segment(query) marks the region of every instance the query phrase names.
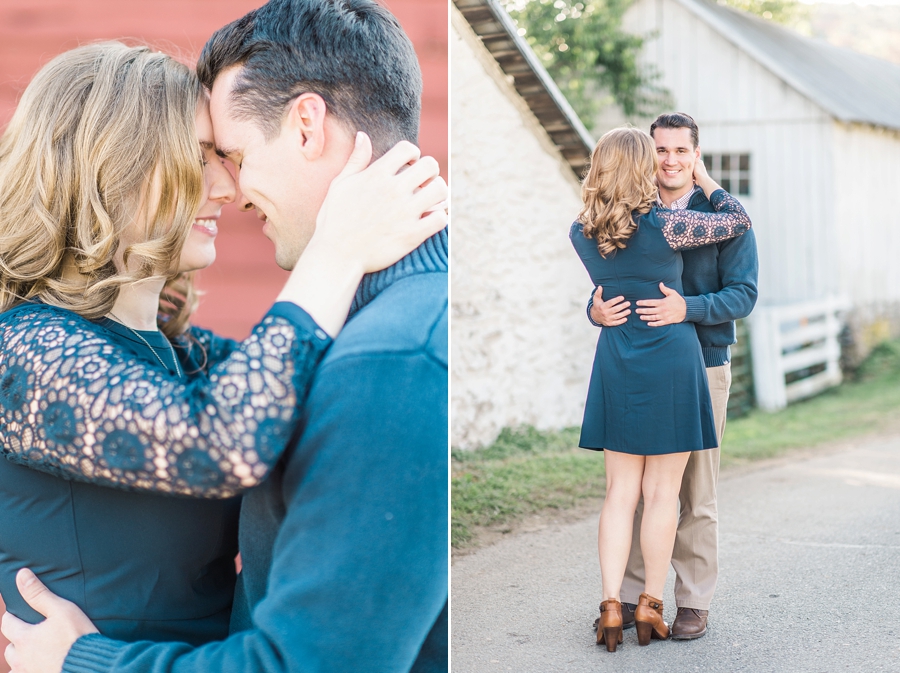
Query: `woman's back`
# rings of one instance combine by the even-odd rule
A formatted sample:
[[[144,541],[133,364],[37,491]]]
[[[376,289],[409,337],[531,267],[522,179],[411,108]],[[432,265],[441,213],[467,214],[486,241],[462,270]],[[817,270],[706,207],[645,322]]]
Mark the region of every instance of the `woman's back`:
[[[652,208],[646,215],[634,214],[638,226],[625,248],[616,250],[604,258],[600,254],[595,240],[586,238],[582,233],[583,225],[577,221],[571,225],[570,238],[595,286],[602,286],[604,297],[622,296],[633,305],[640,299],[656,299],[664,297],[659,288],[660,282],[682,294],[682,264],[681,253],[672,249],[662,232],[656,208]],[[628,329],[651,329],[633,310],[626,323]]]
[[[227,637],[235,579],[239,500],[196,500],[128,492],[55,477],[0,459],[0,498],[4,504],[4,516],[0,518],[0,591],[10,612],[32,624],[43,619],[21,599],[15,584],[15,573],[25,565],[33,570],[51,590],[81,607],[104,635],[123,640],[183,641],[198,644]]]

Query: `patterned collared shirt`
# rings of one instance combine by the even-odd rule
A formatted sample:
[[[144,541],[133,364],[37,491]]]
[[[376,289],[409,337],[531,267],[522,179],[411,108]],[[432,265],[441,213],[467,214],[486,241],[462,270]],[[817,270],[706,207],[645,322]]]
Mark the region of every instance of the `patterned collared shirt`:
[[[666,208],[670,210],[686,210],[692,197],[696,191],[701,188],[695,183],[692,190],[676,200],[672,202],[670,206],[665,206],[659,197],[659,194],[657,197],[657,205],[661,208]]]

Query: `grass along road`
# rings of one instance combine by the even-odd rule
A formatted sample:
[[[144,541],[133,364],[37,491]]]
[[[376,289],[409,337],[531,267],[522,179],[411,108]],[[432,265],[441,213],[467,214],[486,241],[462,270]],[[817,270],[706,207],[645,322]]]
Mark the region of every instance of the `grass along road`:
[[[603,495],[605,484],[604,462],[600,453],[577,448],[579,428],[570,428],[559,431],[541,431],[526,427],[513,430],[505,429],[491,446],[475,451],[452,451],[452,546],[456,549],[477,546],[480,533],[490,527],[513,524],[526,516],[550,510],[564,510]],[[880,345],[861,366],[855,380],[776,413],[755,412],[728,422],[722,448],[722,468],[777,456],[796,448],[811,448],[842,439],[887,431],[900,426],[900,340]]]

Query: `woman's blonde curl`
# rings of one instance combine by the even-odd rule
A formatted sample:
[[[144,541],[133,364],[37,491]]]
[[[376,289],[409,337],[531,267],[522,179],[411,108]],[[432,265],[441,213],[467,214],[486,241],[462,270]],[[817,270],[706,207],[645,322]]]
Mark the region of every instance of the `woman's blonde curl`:
[[[601,137],[593,151],[590,166],[582,184],[582,197],[584,205],[577,219],[582,223],[585,237],[596,239],[600,254],[605,257],[617,249],[623,249],[637,227],[634,217],[635,213],[646,214],[656,202],[658,190],[655,180],[658,164],[655,147],[652,138],[641,130],[628,126],[611,130]]]
[[[93,320],[109,313],[123,284],[166,275],[172,299],[161,302],[161,327],[169,337],[184,331],[194,303],[190,278],[171,273],[172,260],[178,260],[203,196],[203,169],[194,120],[202,88],[193,72],[164,53],[114,42],[87,45],[59,55],[43,67],[28,86],[0,142],[0,312],[24,300],[35,300],[69,309]],[[135,224],[142,235],[120,254],[130,273],[115,264],[125,230],[135,231]]]

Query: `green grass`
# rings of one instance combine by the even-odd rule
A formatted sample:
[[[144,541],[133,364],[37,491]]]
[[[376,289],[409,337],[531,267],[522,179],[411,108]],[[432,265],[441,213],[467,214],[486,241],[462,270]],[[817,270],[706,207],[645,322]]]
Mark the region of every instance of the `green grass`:
[[[587,498],[601,496],[604,490],[604,462],[601,453],[576,448],[580,429],[570,428],[559,431],[539,431],[530,427],[503,430],[493,445],[476,451],[452,451],[452,545],[458,549],[475,543],[479,528],[509,524],[527,515],[550,509],[568,509]],[[833,441],[900,427],[900,344],[899,339],[877,347],[862,365],[852,381],[776,413],[754,412],[742,418],[729,420],[722,449],[722,465],[728,466],[776,456],[793,448],[809,448]]]
[[[810,399],[795,404],[777,413],[754,412],[728,423],[722,449],[722,463],[726,465],[775,456],[789,449],[800,447],[813,447],[824,443],[885,430],[900,423],[900,341],[891,341],[876,347],[857,372],[853,380]]]
[[[602,494],[605,473],[603,460],[598,453],[577,448],[579,428],[570,428],[555,432],[542,432],[529,427],[514,430],[504,429],[496,441],[488,447],[474,452],[452,451],[452,507],[451,540],[454,547],[465,546],[473,541],[477,528],[511,521],[528,514],[551,508],[563,509],[571,507],[584,498]]]

